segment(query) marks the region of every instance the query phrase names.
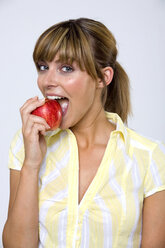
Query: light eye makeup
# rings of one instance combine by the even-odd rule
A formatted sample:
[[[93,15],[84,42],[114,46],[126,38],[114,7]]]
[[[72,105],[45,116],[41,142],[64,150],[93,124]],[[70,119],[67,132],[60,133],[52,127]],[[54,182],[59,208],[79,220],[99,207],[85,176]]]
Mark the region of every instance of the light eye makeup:
[[[43,64],[39,64],[39,62],[37,66],[39,71],[43,71],[48,70],[48,66]]]
[[[61,71],[65,73],[65,72],[69,72],[69,73],[73,71],[73,67],[69,65],[62,65],[61,67]]]
[[[56,63],[56,68],[59,72],[61,71],[63,73],[70,73],[74,71],[74,69],[72,65],[66,64]],[[37,65],[38,71],[42,72],[48,70],[49,70],[49,66],[45,63],[43,62],[39,62]]]

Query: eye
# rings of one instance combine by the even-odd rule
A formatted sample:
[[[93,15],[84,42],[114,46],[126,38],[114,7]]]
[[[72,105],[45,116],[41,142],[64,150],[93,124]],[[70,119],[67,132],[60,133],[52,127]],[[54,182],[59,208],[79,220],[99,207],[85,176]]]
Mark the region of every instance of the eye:
[[[62,71],[65,72],[72,72],[73,70],[73,68],[71,66],[67,65],[63,65],[61,68]]]
[[[43,64],[38,64],[38,69],[39,71],[43,71],[48,70],[48,66]]]

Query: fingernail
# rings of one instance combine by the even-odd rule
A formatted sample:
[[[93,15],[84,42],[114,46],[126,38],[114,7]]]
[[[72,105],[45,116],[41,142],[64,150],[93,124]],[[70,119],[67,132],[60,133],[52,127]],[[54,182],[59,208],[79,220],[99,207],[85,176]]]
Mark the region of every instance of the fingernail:
[[[41,99],[38,101],[42,102],[45,102],[45,98]]]

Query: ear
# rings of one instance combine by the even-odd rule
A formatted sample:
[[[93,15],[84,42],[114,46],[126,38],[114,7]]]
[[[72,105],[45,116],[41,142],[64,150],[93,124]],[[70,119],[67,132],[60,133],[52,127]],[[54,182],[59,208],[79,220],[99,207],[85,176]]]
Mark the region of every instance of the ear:
[[[99,79],[98,84],[98,88],[102,88],[110,84],[113,78],[114,72],[112,68],[112,67],[109,66],[104,68],[103,67],[102,71],[104,78],[104,83],[103,80]]]

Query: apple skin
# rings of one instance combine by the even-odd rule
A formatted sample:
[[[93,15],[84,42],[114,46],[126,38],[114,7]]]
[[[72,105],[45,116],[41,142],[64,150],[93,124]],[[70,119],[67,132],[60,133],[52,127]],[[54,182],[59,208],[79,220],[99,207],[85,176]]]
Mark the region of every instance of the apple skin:
[[[45,119],[47,123],[50,127],[49,131],[50,130],[54,130],[57,129],[60,125],[62,118],[62,110],[60,104],[55,100],[45,99],[45,103],[41,106],[32,111],[31,114],[38,116],[39,116]]]

